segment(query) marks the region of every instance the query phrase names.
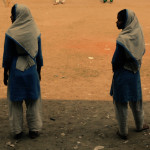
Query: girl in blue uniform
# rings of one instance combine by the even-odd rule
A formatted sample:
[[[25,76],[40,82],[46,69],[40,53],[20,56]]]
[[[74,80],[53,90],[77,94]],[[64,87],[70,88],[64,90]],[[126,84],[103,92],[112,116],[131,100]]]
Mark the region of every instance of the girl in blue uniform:
[[[41,66],[43,66],[43,61],[41,47],[41,35],[39,30],[37,26],[34,21],[29,9],[24,5],[16,4],[12,7],[11,16],[12,24],[6,33],[3,57],[4,77],[4,84],[9,87],[7,92],[9,104],[9,116],[11,131],[16,139],[21,138],[23,131],[23,100],[25,100],[26,108],[27,108],[26,112],[26,116],[29,130],[29,135],[32,139],[38,136],[42,126],[41,109],[41,103],[40,84],[41,76],[40,74],[41,70]]]
[[[122,29],[117,39],[116,45],[116,49],[113,56],[112,61],[113,77],[111,89],[110,93],[113,97],[114,104],[115,106],[116,116],[118,123],[119,129],[117,133],[121,138],[126,139],[127,139],[128,131],[127,116],[128,102],[132,110],[136,126],[136,131],[141,131],[145,129],[148,129],[150,127],[148,125],[144,124],[144,115],[142,105],[142,93],[140,75],[140,70],[143,54],[144,56],[145,50],[145,44],[142,30],[137,18],[134,12],[130,10],[126,9],[119,11],[117,18],[118,19],[116,23],[118,28],[118,29]]]

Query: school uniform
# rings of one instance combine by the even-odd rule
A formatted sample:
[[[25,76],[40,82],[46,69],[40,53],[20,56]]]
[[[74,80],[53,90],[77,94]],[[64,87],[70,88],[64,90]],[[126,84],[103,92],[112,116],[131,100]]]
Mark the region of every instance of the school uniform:
[[[137,18],[134,12],[130,10],[127,10],[127,18],[125,26],[126,27],[122,30],[117,39],[116,49],[113,56],[112,61],[113,76],[111,89],[110,91],[110,95],[113,96],[114,105],[119,128],[119,133],[122,135],[127,135],[128,133],[128,124],[127,120],[128,116],[128,104],[129,104],[132,110],[137,130],[141,130],[143,126],[144,122],[144,114],[142,106],[142,91],[141,87],[140,70],[141,66],[142,58],[145,52],[145,46],[143,34],[142,30],[140,26]]]
[[[9,115],[10,125],[12,133],[17,134],[23,131],[23,101],[25,101],[26,107],[26,115],[29,131],[40,131],[42,127],[41,104],[41,100],[40,83],[39,76],[37,71],[37,67],[43,67],[43,60],[41,46],[41,35],[39,30],[34,21],[29,9],[25,5],[15,4],[15,20],[6,33],[3,57],[3,67],[9,69],[8,89],[7,96],[9,104]]]

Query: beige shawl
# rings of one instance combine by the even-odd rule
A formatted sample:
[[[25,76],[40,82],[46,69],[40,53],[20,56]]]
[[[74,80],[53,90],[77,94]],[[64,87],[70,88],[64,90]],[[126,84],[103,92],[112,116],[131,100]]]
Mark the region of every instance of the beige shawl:
[[[21,51],[27,52],[30,55],[24,56],[19,56],[17,61],[16,68],[22,71],[23,71],[29,68],[35,64],[34,60],[33,60],[36,56],[38,52],[38,37],[40,34],[40,32],[36,24],[35,23],[30,11],[25,5],[20,4],[16,4],[16,16],[15,20],[8,30],[7,30],[6,34],[12,38],[15,41],[18,48],[16,48],[18,53],[22,53]]]
[[[136,16],[134,12],[130,10],[127,10],[127,19],[125,27],[119,35],[117,39],[117,42],[123,46],[128,51],[129,51],[132,56],[137,60],[139,67],[139,69],[141,64],[142,58],[143,54],[144,56],[145,50],[145,45],[143,33],[140,25]],[[128,64],[125,64],[124,68],[129,70],[133,71]]]

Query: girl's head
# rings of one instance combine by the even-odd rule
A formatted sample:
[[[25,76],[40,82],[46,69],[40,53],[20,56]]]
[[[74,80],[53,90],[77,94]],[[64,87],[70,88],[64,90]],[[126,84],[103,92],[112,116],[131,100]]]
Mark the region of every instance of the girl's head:
[[[28,21],[32,19],[32,16],[30,11],[28,7],[24,5],[20,4],[16,4],[12,7],[11,12],[11,17],[10,17],[13,24],[14,21],[18,21],[23,23],[24,22]]]
[[[126,24],[127,18],[127,11],[128,10],[124,9],[120,11],[117,16],[117,22],[116,22],[118,30],[119,29],[124,29]]]
[[[11,16],[10,16],[12,23],[16,20],[16,4],[12,7],[11,12]]]

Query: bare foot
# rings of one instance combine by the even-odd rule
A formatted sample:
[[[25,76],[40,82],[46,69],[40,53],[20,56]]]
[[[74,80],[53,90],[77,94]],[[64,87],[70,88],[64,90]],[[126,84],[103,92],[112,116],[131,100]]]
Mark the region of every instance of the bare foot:
[[[148,124],[144,124],[142,129],[138,130],[135,131],[140,132],[141,132],[141,131],[149,129],[149,125]]]

